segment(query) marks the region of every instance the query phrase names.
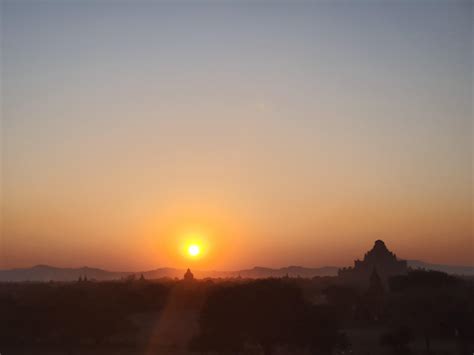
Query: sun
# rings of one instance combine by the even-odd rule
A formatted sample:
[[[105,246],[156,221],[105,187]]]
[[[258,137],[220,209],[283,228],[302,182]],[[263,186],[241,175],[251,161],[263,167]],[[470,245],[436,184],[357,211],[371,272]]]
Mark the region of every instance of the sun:
[[[188,254],[191,256],[198,256],[200,253],[200,248],[199,246],[195,244],[190,244],[188,248]]]
[[[189,260],[198,261],[202,259],[207,257],[209,250],[208,234],[196,229],[184,232],[180,238],[179,247],[181,256]]]

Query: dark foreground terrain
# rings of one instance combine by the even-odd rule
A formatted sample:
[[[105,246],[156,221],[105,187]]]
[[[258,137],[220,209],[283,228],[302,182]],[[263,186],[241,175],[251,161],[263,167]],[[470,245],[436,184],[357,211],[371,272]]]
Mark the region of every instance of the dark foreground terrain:
[[[241,279],[186,281],[167,279],[149,281],[131,278],[120,281],[96,282],[92,281],[36,283],[0,283],[0,351],[2,355],[25,354],[323,354],[346,354],[375,355],[394,354],[471,355],[474,350],[474,289],[472,281],[433,271],[411,271],[407,275],[393,277],[387,282],[382,282],[375,274],[367,288],[342,284],[336,277],[321,277],[310,279],[284,277],[276,279],[252,280]]]

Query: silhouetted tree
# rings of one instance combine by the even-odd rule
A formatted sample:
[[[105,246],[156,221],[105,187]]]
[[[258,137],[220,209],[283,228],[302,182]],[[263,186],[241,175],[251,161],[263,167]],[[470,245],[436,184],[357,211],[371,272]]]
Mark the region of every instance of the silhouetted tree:
[[[473,311],[473,302],[468,295],[472,293],[461,280],[441,272],[416,270],[411,272],[404,276],[393,277],[390,281],[392,293],[390,305],[392,320],[395,325],[411,327],[414,331],[424,338],[426,353],[431,354],[431,347],[432,339],[437,338],[448,337],[453,339],[457,336],[459,342],[463,344],[469,343],[472,333],[468,329],[473,323],[472,319]],[[459,316],[467,313],[467,317]]]
[[[339,320],[343,321],[352,319],[354,316],[354,311],[360,300],[360,296],[355,288],[347,286],[334,285],[327,287],[324,291],[328,304],[332,306],[335,311],[337,316]]]
[[[200,320],[200,334],[191,341],[191,349],[203,351],[238,352],[247,344],[259,344],[266,355],[271,354],[274,348],[278,345],[309,349],[313,354],[330,354],[333,348],[343,340],[343,336],[338,333],[334,315],[327,307],[313,307],[305,302],[299,288],[279,280],[260,280],[241,285],[221,287],[210,295],[202,310]]]

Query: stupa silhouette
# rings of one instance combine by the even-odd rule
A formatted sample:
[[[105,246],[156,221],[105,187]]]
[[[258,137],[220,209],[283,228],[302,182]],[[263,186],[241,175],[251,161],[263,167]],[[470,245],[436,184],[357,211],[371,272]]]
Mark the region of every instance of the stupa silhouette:
[[[194,276],[190,269],[188,268],[185,274],[184,275],[184,281],[192,281],[194,280]]]

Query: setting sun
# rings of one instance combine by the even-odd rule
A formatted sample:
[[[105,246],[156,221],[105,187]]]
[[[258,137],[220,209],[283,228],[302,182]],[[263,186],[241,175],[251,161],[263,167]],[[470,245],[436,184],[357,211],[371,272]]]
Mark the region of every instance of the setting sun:
[[[193,226],[191,227],[187,227],[176,232],[177,240],[181,256],[183,257],[183,263],[185,259],[187,264],[190,258],[194,262],[198,262],[201,264],[203,260],[208,260],[208,255],[210,251],[210,242],[209,237],[212,233],[208,230],[203,227],[197,226]]]
[[[192,256],[196,256],[200,254],[200,247],[198,245],[194,244],[193,244],[188,247],[188,254]]]

